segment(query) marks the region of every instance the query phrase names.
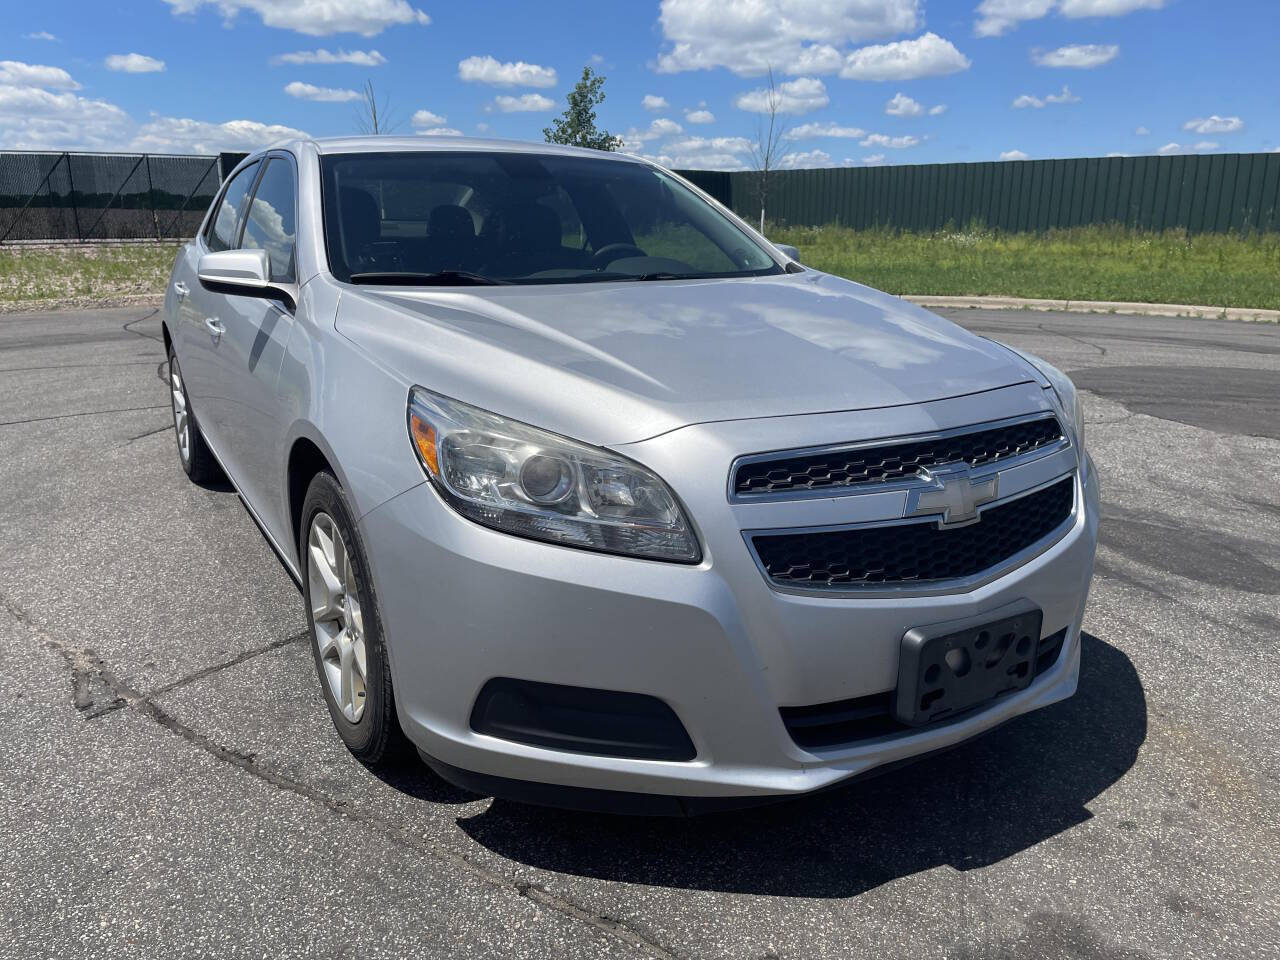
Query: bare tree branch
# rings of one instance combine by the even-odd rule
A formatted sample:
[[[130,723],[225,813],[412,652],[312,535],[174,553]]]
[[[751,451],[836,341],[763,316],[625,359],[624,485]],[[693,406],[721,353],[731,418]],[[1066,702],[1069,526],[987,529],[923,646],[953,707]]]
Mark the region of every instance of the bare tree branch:
[[[400,124],[392,118],[389,96],[384,96],[379,104],[371,79],[367,80],[362,90],[362,97],[357,107],[356,120],[357,127],[361,133],[368,135],[379,135],[391,133]]]
[[[770,64],[768,70],[769,85],[768,90],[767,109],[757,118],[756,140],[751,146],[753,167],[757,173],[757,186],[760,202],[760,233],[764,232],[770,173],[777,167],[784,139],[788,128],[779,118],[781,97],[775,85],[772,69]]]

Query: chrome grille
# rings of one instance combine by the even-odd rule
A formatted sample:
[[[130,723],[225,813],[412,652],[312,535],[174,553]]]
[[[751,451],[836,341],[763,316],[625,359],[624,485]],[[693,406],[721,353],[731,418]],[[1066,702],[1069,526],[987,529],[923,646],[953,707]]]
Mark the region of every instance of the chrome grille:
[[[1007,460],[1066,441],[1059,420],[1050,415],[984,429],[953,432],[937,436],[854,446],[834,447],[812,452],[754,456],[741,459],[734,472],[732,486],[735,496],[746,498],[861,485],[874,485],[918,477],[925,468],[946,463],[962,462],[974,467]]]

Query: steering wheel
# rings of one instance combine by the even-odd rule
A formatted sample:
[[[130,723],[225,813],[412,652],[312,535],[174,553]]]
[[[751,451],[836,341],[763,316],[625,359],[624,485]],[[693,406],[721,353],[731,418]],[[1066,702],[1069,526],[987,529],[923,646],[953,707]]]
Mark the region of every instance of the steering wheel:
[[[620,242],[606,245],[594,253],[591,259],[593,269],[602,269],[614,260],[621,259],[624,252],[631,255],[643,257],[648,255],[645,251],[632,243]]]

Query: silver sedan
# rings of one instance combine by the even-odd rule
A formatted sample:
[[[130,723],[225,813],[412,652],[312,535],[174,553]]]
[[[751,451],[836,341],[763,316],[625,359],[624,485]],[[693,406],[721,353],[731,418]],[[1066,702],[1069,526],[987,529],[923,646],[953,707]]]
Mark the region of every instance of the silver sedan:
[[[1097,538],[1098,490],[1075,389],[1062,372],[893,297],[804,266],[677,175],[637,158],[537,144],[380,138],[288,142],[249,157],[227,178],[198,235],[179,251],[166,299],[164,323],[179,460],[194,482],[227,476],[304,594],[320,686],[339,737],[367,765],[401,762],[413,749],[445,779],[479,792],[543,804],[680,814],[788,797],[947,747],[1075,692],[1081,627]]]

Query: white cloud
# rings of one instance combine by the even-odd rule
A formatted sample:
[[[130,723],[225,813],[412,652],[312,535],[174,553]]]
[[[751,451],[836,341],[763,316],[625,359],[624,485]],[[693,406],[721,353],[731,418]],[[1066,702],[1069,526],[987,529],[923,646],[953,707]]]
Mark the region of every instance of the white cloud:
[[[1186,130],[1201,134],[1224,133],[1235,133],[1244,129],[1244,121],[1239,116],[1222,117],[1213,115],[1206,118],[1197,118],[1187,121],[1182,128]]]
[[[36,31],[36,32],[25,34],[24,38],[29,40],[46,41],[57,41],[57,37],[54,35],[46,31]]]
[[[641,130],[633,127],[623,135],[624,148],[634,152],[639,150],[647,143],[665,136],[671,136],[683,133],[683,129],[680,124],[668,118],[656,118],[650,124],[648,128]]]
[[[1029,159],[1028,155],[1022,151],[1015,149],[1014,150],[1004,151],[999,155],[999,159],[1003,161],[1020,161]]]
[[[1061,15],[1072,18],[1114,16],[1122,15],[1142,9],[1159,9],[1164,6],[1165,0],[1060,0]]]
[[[1070,91],[1068,86],[1064,86],[1060,93],[1046,95],[1042,98],[1027,94],[1020,95],[1012,101],[1012,108],[1030,108],[1039,109],[1049,104],[1081,103],[1081,98]]]
[[[923,0],[711,0],[661,0],[659,19],[667,46],[657,59],[656,70],[667,73],[724,67],[741,76],[760,76],[770,67],[787,75],[834,73],[840,68],[846,46],[913,31],[923,22]]]
[[[1124,152],[1109,152],[1104,155],[1108,158],[1123,158],[1130,157],[1131,154]]]
[[[862,147],[877,147],[897,149],[902,149],[916,146],[921,142],[919,138],[908,135],[893,137],[882,134],[874,133],[859,142]]]
[[[62,90],[74,90],[80,88],[80,84],[73,80],[69,73],[64,69],[47,65],[29,64],[20,61],[0,60],[0,84],[23,86]]]
[[[734,101],[738,109],[753,112],[768,113],[772,104],[779,113],[800,114],[824,107],[830,102],[825,85],[820,79],[809,77],[801,77],[778,84],[775,89],[759,88],[739,95]]]
[[[669,109],[669,102],[663,97],[646,93],[642,100],[642,106],[645,110],[652,111],[659,111]]]
[[[644,154],[631,150],[637,155],[670,168],[685,169],[741,170],[747,169],[746,159],[750,154],[752,147],[751,141],[744,137],[686,137],[669,142],[656,154]]]
[[[1055,0],[982,0],[977,9],[978,19],[975,24],[974,32],[978,37],[999,36],[1021,21],[1045,17],[1055,5]]]
[[[1135,135],[1140,136],[1146,136],[1150,134],[1150,130],[1144,126],[1139,126],[1134,131]]]
[[[429,110],[421,109],[412,114],[411,123],[414,127],[437,127],[446,123],[447,119],[446,116],[437,114]]]
[[[1211,141],[1201,141],[1194,145],[1193,149],[1197,151],[1211,151],[1219,149],[1220,145],[1219,143]]]
[[[503,112],[531,112],[544,111],[554,108],[555,102],[550,98],[533,92],[523,94],[518,97],[506,95],[500,95],[495,98],[495,105]]]
[[[881,153],[867,156],[863,158],[863,163],[868,166],[877,166],[884,165],[886,160],[886,155]]]
[[[1166,0],[982,0],[977,9],[978,18],[973,31],[978,37],[997,36],[1017,26],[1020,22],[1043,18],[1056,8],[1062,16],[1072,18],[1112,16],[1122,15],[1141,9],[1160,9]]]
[[[1038,67],[1092,69],[1112,61],[1119,55],[1119,45],[1080,44],[1062,46],[1053,50],[1033,49],[1031,53],[1032,60]]]
[[[1157,149],[1157,153],[1161,155],[1166,155],[1177,154],[1183,152],[1183,149],[1179,143],[1175,142],[1170,142]]]
[[[854,138],[860,138],[866,136],[866,131],[860,128],[818,123],[807,123],[791,129],[786,135],[791,139],[802,139],[812,137]]]
[[[415,131],[418,135],[429,136],[464,136],[463,131],[454,128],[443,126],[438,126]]]
[[[557,72],[552,68],[520,61],[503,63],[491,56],[471,56],[459,62],[458,75],[461,80],[499,86],[526,86],[542,88],[554,86],[557,81]]]
[[[165,61],[137,53],[115,54],[105,58],[105,66],[112,71],[131,73],[141,73],[160,72],[165,70]]]
[[[224,150],[253,150],[284,139],[308,137],[304,131],[282,125],[271,125],[249,120],[236,120],[218,124],[182,118],[164,117],[153,115],[150,121],[141,127],[131,143],[133,149],[147,152],[214,153]]]
[[[129,116],[116,105],[100,100],[91,100],[69,92],[55,92],[31,85],[0,84],[0,146],[9,149],[119,149],[127,138],[130,125]]]
[[[340,49],[335,53],[322,48],[311,51],[300,51],[283,54],[270,58],[273,65],[288,64],[297,65],[320,64],[348,64],[369,67],[375,67],[383,65],[388,61],[378,50],[361,51],[357,50],[348,51]]]
[[[284,86],[284,92],[295,98],[321,102],[347,102],[360,99],[362,94],[356,90],[322,87],[299,81],[294,81]]]
[[[175,14],[190,14],[207,5],[215,6],[228,23],[243,9],[257,14],[265,25],[294,31],[313,36],[322,36],[340,33],[356,33],[365,36],[373,36],[392,26],[407,24],[429,24],[430,18],[404,0],[164,0],[172,7]]]
[[[809,151],[788,153],[782,156],[777,166],[782,169],[798,169],[828,167],[834,166],[831,156],[827,153],[819,149]]]
[[[885,113],[892,116],[919,116],[925,112],[924,106],[909,96],[899,92],[886,104]]]
[[[935,116],[944,113],[947,109],[946,105],[937,105],[927,108],[922,104],[899,91],[886,105],[885,110],[886,115],[903,117],[924,115]]]
[[[711,111],[704,109],[697,109],[685,113],[685,121],[692,124],[705,124],[714,123],[716,118]]]
[[[843,78],[870,81],[906,80],[924,77],[950,74],[968,69],[971,63],[953,44],[934,33],[928,32],[915,39],[864,47],[849,54],[839,76]]]

